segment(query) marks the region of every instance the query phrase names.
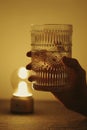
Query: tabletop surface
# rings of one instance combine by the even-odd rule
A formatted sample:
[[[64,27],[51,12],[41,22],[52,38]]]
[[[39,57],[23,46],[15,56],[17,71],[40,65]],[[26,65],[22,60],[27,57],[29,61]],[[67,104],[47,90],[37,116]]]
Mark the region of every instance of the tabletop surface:
[[[87,118],[84,116],[78,113],[71,111],[67,109],[61,104],[57,101],[38,101],[34,101],[34,113],[32,114],[12,114],[10,111],[10,100],[0,100],[0,130],[33,130],[87,130]]]

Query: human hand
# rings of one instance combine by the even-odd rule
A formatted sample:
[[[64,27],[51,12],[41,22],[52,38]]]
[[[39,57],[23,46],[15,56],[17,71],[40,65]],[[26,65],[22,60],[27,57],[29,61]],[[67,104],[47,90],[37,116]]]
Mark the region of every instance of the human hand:
[[[56,54],[55,56],[55,53],[52,53],[45,50],[39,50],[41,51],[32,52],[34,53],[28,52],[27,54],[28,58],[29,56],[30,58],[32,53],[32,61],[31,63],[27,65],[27,69],[31,69],[37,73],[39,74],[35,75],[31,75],[29,78],[30,81],[35,81],[33,80],[37,81],[40,80],[42,84],[42,82],[43,82],[47,84],[49,85],[47,86],[51,86],[48,84],[52,84],[50,85],[54,87],[52,88],[55,88],[54,85],[54,83],[56,87],[55,91],[57,91],[57,87],[58,88],[58,92],[60,87],[62,88],[66,88],[61,86],[64,86],[65,83],[66,85],[65,81],[66,83],[68,78],[68,84],[70,83],[72,87],[75,79],[75,77],[74,70],[72,68],[65,66],[64,61],[63,63],[64,56],[62,59]],[[45,74],[44,76],[40,76],[44,74]],[[48,75],[49,74],[51,75]],[[58,87],[57,86],[58,84]]]
[[[73,58],[63,57],[61,60],[59,65],[59,60],[57,60],[57,58],[52,60],[55,60],[55,62],[51,62],[53,61],[47,59],[46,57],[51,58],[49,59],[55,58],[51,55],[48,55],[46,51],[40,51],[39,53],[35,52],[38,53],[34,55],[36,56],[35,58],[36,60],[34,61],[38,63],[35,63],[36,68],[34,67],[32,67],[32,63],[30,63],[25,67],[30,70],[31,69],[33,68],[34,71],[38,71],[37,70],[40,66],[40,65],[39,61],[44,62],[45,59],[45,63],[44,68],[47,67],[51,66],[52,68],[56,67],[56,68],[61,66],[63,64],[65,68],[69,71],[69,78],[68,76],[69,80],[67,80],[71,83],[69,87],[71,90],[71,88],[74,89],[78,89],[78,87],[75,86],[79,86],[79,88],[80,90],[80,86],[83,86],[83,84],[86,84],[86,79],[85,72],[76,59]],[[37,78],[41,78],[36,76],[38,75],[31,75],[29,78],[30,81],[33,81],[39,79]],[[31,57],[32,53],[31,51],[26,54],[28,55],[26,56]],[[41,52],[41,54],[43,55],[39,56]],[[43,52],[44,54],[44,55],[42,54]],[[66,89],[65,90],[66,92]]]
[[[84,69],[82,68],[77,60],[73,58],[63,57],[62,59],[64,64],[66,65],[64,66],[71,68],[73,71],[73,75],[71,75],[71,78],[74,83],[73,82],[73,86],[65,89],[60,92],[53,92],[54,95],[67,107],[72,109],[76,105],[79,100],[80,102],[80,98],[82,100],[83,97],[87,95],[86,79],[86,73]]]
[[[53,92],[54,96],[62,102],[60,103],[63,103],[67,108],[82,114],[86,116],[87,116],[87,93],[86,78],[86,73],[84,69],[82,68],[77,60],[72,58],[64,57],[63,60],[64,64],[69,67],[73,69],[74,71],[75,78],[74,82],[75,81],[72,87],[67,88],[60,92]]]
[[[86,73],[84,69],[82,68],[77,60],[73,58],[64,57],[61,59],[66,68],[68,67],[69,68],[71,72],[70,79],[72,83],[70,87],[63,89],[60,90],[62,91],[53,92],[51,91],[52,94],[59,100],[68,108],[75,111],[83,113],[86,112],[83,109],[83,108],[85,104],[83,103],[86,99],[87,101],[87,94],[86,79]],[[30,82],[31,81],[37,80],[38,77],[34,75],[31,75],[29,78]],[[26,68],[28,69],[32,69],[32,63],[31,63],[27,65]],[[29,57],[31,57],[31,52],[28,52],[27,55]],[[87,106],[86,107],[87,109]]]

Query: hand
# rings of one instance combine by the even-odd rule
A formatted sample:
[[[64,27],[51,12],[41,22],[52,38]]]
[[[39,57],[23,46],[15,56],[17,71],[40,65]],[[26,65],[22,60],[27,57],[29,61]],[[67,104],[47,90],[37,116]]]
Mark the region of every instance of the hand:
[[[83,97],[87,96],[87,92],[86,81],[86,73],[85,71],[80,65],[76,59],[65,57],[62,58],[64,64],[66,64],[64,65],[73,69],[74,75],[72,78],[73,78],[72,81],[74,78],[74,83],[72,87],[67,88],[60,92],[53,92],[54,95],[68,108],[72,108],[71,109],[76,105],[78,101],[82,100]]]
[[[61,102],[62,103],[63,103],[67,108],[80,113],[86,116],[87,116],[87,93],[86,78],[86,73],[84,69],[82,68],[77,60],[72,58],[64,57],[63,60],[64,64],[69,67],[73,69],[75,73],[74,72],[75,76],[76,81],[75,79],[74,81],[76,82],[73,84],[73,87],[71,87],[68,89],[66,89],[58,93],[58,92],[53,93],[57,99],[58,98]]]
[[[68,88],[61,90],[63,91],[57,92],[59,91],[55,92],[52,92],[53,95],[59,100],[68,108],[74,111],[76,111],[86,115],[87,113],[87,104],[86,106],[87,98],[87,94],[86,79],[86,74],[84,69],[82,68],[77,60],[73,58],[64,57],[63,56],[62,61],[66,67],[69,67],[72,71],[71,70],[72,75],[71,73],[71,78],[69,79],[71,79],[73,83],[72,86],[71,86]],[[38,77],[37,77],[33,75],[30,78],[29,76],[29,80],[32,81],[37,80]],[[26,68],[29,69],[31,69],[31,64],[32,63],[28,64]],[[31,57],[31,52],[28,52],[27,55],[29,57]]]

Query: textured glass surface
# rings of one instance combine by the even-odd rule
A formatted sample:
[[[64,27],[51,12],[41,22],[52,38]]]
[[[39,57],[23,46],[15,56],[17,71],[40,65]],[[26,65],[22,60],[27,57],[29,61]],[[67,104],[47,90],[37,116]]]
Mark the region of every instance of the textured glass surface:
[[[69,84],[69,80],[68,79],[69,75],[69,71],[65,67],[61,60],[62,57],[65,56],[71,57],[72,53],[72,25],[62,24],[46,24],[42,25],[32,25],[31,28],[31,38],[32,56],[32,69],[36,72],[36,76],[38,77],[34,85],[34,86],[37,89],[41,88],[45,90],[55,89],[61,87],[63,87]]]

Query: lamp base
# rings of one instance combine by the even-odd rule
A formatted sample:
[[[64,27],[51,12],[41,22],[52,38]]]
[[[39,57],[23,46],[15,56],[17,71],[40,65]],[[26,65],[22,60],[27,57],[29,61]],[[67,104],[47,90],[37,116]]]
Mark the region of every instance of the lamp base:
[[[11,112],[14,113],[33,113],[34,109],[34,104],[32,96],[24,97],[13,96],[11,99]]]

